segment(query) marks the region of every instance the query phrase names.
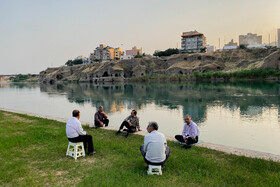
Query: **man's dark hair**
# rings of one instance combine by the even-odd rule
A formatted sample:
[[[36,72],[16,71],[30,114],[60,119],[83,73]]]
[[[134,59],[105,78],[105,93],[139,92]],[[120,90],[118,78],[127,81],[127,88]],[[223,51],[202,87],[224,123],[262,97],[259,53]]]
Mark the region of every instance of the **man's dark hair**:
[[[133,111],[135,115],[137,115],[137,111],[135,110],[131,110]]]
[[[149,122],[149,126],[153,128],[155,129],[153,130],[158,130],[158,126],[157,122]]]
[[[79,116],[80,112],[79,110],[73,110],[72,115],[74,116],[72,117],[76,117]]]

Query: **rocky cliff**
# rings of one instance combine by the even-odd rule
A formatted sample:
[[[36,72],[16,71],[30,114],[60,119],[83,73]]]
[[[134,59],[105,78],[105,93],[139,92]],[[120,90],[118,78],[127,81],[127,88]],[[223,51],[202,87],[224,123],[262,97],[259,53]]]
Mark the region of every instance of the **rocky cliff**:
[[[187,75],[191,74],[195,71],[201,72],[216,71],[234,71],[243,69],[266,68],[271,68],[280,70],[280,50],[274,49],[248,49],[244,50],[238,49],[239,50],[234,50],[210,53],[182,54],[173,55],[169,57],[163,57],[159,58],[147,57],[127,60],[113,61],[98,63],[94,63],[87,65],[63,66],[55,68],[49,68],[44,71],[40,72],[39,83],[53,83],[65,81],[96,82],[112,82],[123,81],[130,78],[139,76],[160,74],[171,75],[177,74],[182,75]]]

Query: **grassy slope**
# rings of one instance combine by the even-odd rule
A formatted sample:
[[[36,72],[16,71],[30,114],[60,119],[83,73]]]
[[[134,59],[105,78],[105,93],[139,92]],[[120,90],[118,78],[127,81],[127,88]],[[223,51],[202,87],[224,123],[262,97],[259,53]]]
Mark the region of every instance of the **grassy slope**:
[[[191,80],[202,81],[208,81],[217,79],[232,80],[267,80],[265,79],[274,80],[278,80],[279,82],[280,76],[280,71],[272,69],[253,69],[249,70],[242,70],[230,72],[218,71],[213,72],[213,71],[202,73],[196,71],[189,75],[178,75],[180,74],[172,75],[148,75],[136,77],[131,77],[131,81],[141,82],[150,81],[180,81],[178,80],[185,81]]]
[[[6,185],[13,186],[31,186],[53,185],[57,186],[66,185],[93,186],[184,186],[188,185],[195,186],[218,186],[226,186],[230,185],[237,186],[280,186],[280,163],[225,154],[220,152],[204,148],[195,147],[189,150],[185,150],[179,145],[169,141],[168,144],[171,148],[171,154],[162,176],[147,176],[144,162],[140,153],[139,148],[143,141],[143,137],[139,135],[133,135],[126,139],[123,135],[115,136],[114,131],[98,129],[89,130],[85,128],[93,137],[95,147],[98,153],[91,157],[80,158],[76,161],[65,156],[68,141],[65,134],[65,123],[24,115],[11,113],[0,111],[0,186]]]

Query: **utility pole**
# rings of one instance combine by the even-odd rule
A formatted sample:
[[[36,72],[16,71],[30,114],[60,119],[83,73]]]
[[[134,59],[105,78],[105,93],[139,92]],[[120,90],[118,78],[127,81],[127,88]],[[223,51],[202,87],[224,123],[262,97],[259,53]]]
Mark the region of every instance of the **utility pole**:
[[[275,31],[275,45],[277,48],[277,28]]]

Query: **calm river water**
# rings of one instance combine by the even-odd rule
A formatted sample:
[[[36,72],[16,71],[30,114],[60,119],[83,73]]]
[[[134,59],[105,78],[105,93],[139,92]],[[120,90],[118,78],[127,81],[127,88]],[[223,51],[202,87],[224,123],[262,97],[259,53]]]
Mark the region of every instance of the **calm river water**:
[[[79,109],[81,112],[81,120],[93,124],[93,115],[96,111],[99,105],[103,105],[106,111],[109,115],[110,123],[109,125],[117,128],[132,109],[137,109],[141,127],[144,131],[149,121],[156,121],[159,125],[159,130],[167,135],[172,136],[181,133],[183,127],[185,114],[189,114],[198,125],[201,133],[200,139],[204,141],[219,144],[277,154],[280,155],[280,83],[246,83],[203,83],[173,84],[161,84],[157,83],[149,84],[102,84],[98,85],[90,84],[65,84],[49,85],[27,84],[0,84],[0,107],[3,108],[62,118],[70,118],[73,109]]]

